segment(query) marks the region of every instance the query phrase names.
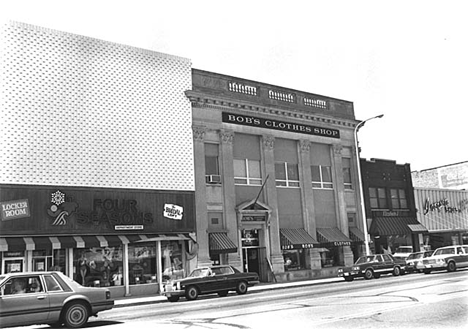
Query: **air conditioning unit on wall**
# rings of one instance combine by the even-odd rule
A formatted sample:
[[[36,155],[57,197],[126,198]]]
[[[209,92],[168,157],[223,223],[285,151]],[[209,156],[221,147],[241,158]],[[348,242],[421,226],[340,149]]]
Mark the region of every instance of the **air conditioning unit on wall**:
[[[206,175],[206,182],[209,184],[221,184],[221,176],[219,175]]]

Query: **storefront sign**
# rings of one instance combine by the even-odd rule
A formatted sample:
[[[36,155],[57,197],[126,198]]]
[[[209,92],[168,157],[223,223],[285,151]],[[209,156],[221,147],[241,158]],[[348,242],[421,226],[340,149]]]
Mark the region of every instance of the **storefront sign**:
[[[2,213],[2,220],[10,220],[19,218],[30,217],[30,213],[29,204],[27,199],[22,199],[24,200],[19,200],[3,202],[0,202],[0,206]]]
[[[177,220],[182,220],[183,214],[183,207],[177,205],[171,204],[165,204],[164,207],[163,216],[170,219]]]
[[[242,219],[242,221],[250,222],[251,221],[260,221],[258,222],[263,221],[264,223],[265,219],[265,216],[243,216]]]
[[[351,242],[344,241],[340,241],[338,242],[333,242],[334,246],[350,246],[351,244]]]
[[[242,115],[223,112],[222,115],[222,122],[243,125],[247,126],[264,128],[305,134],[314,135],[333,138],[340,138],[340,131],[335,129],[311,126],[302,124],[274,120]]]
[[[448,199],[444,198],[438,201],[434,202],[431,203],[427,197],[426,200],[424,204],[424,215],[428,214],[430,212],[437,211],[439,212],[443,210],[447,213],[460,213],[465,210],[468,209],[467,207],[468,201],[468,200],[464,200],[460,201],[459,206],[460,207],[455,207],[451,206]]]

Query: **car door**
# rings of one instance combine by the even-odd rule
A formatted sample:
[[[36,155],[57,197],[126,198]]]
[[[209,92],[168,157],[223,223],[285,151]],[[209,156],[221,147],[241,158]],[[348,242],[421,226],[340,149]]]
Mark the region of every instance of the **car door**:
[[[43,282],[39,275],[19,275],[11,278],[2,284],[0,294],[0,314],[2,327],[46,323],[49,315],[49,300],[47,295],[43,288]],[[24,291],[19,292],[15,292],[14,285],[14,280],[21,280],[26,283]]]
[[[388,255],[382,255],[383,259],[383,263],[382,268],[383,268],[383,272],[387,273],[391,273],[392,272],[395,265],[395,263],[393,259]]]
[[[457,260],[456,258],[457,267],[464,267],[468,266],[468,252],[467,254],[468,247],[459,246],[456,251],[457,253]]]

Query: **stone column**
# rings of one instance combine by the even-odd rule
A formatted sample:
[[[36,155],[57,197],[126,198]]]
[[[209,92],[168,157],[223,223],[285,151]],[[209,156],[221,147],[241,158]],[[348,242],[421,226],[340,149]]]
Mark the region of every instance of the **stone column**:
[[[209,256],[209,242],[207,230],[208,228],[206,188],[205,174],[206,176],[205,163],[205,157],[204,140],[206,131],[206,127],[200,126],[193,126],[194,150],[194,156],[195,182],[196,190],[195,197],[196,219],[196,230],[198,249],[197,262],[197,266],[208,266],[212,264]]]
[[[313,237],[317,240],[316,231],[315,210],[312,186],[311,162],[310,159],[310,142],[306,140],[299,140],[300,154],[300,166],[299,168],[301,177],[300,180],[302,185],[301,189],[303,212],[304,229]],[[313,249],[309,253],[310,269],[321,269],[321,260],[319,252]]]
[[[234,132],[229,130],[220,130],[219,135],[221,148],[220,153],[223,171],[223,188],[224,192],[223,196],[224,222],[224,226],[227,230],[227,236],[237,245],[239,240],[238,235],[239,230],[237,225],[236,206],[234,175],[233,141],[234,136]],[[229,253],[229,264],[242,271],[242,267],[240,255],[242,251],[242,247],[238,244],[238,254]]]
[[[270,260],[273,268],[273,272],[276,273],[284,272],[284,260],[281,251],[279,227],[278,208],[275,173],[274,143],[275,139],[272,135],[262,136],[262,150],[265,169],[265,174],[269,176],[264,189],[266,197],[266,202],[272,209],[267,226],[269,230],[270,244]]]

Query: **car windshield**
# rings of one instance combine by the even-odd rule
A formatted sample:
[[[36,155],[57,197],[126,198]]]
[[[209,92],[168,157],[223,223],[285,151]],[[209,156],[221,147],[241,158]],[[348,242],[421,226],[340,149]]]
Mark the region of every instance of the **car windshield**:
[[[0,276],[0,283],[4,281],[6,277],[7,276]]]
[[[208,268],[199,268],[201,269],[196,269],[188,276],[191,277],[205,277],[209,276],[210,272],[210,269]]]
[[[407,259],[407,260],[418,259],[423,257],[423,253],[414,253],[410,255],[409,255]]]
[[[365,257],[360,257],[356,262],[355,264],[360,264],[367,263],[371,262],[375,260],[375,256],[363,256]]]

